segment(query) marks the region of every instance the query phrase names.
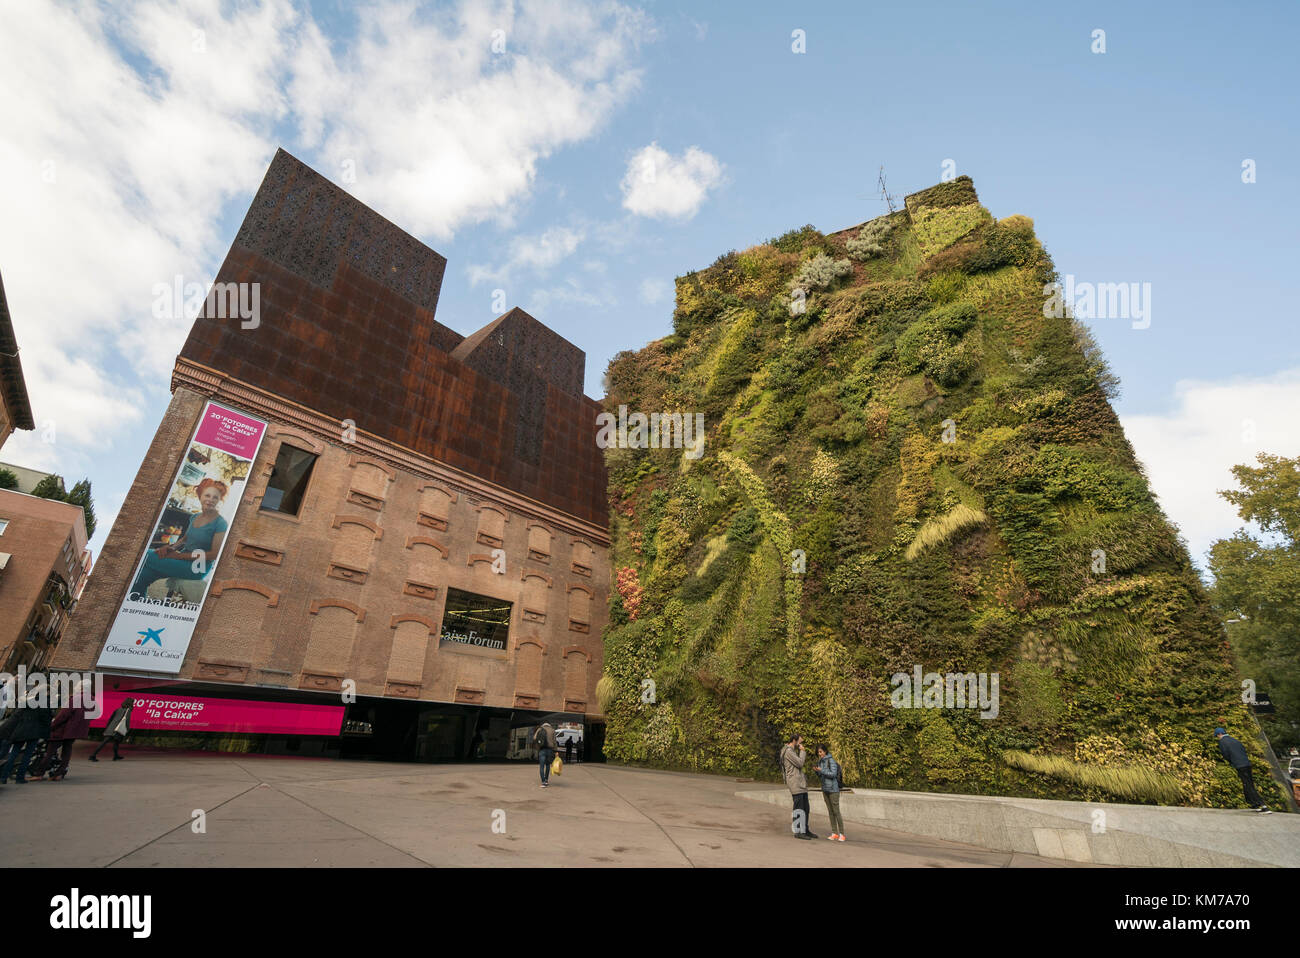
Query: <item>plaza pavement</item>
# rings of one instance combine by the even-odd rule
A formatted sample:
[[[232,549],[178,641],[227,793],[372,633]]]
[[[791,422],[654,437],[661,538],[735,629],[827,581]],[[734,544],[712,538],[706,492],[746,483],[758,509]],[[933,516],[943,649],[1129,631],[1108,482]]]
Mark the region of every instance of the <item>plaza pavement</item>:
[[[735,866],[1060,867],[1068,863],[852,824],[848,842],[799,841],[790,834],[789,811],[736,797],[736,791],[774,787],[725,777],[597,765],[571,764],[549,789],[541,789],[535,764],[481,764],[436,765],[124,749],[128,759],[114,763],[106,750],[97,764],[86,761],[92,743],[78,743],[67,780],[0,786],[0,867],[234,866],[249,867],[591,866],[720,867]],[[812,831],[824,836],[829,832],[820,794],[811,793]],[[206,812],[206,832],[198,835],[190,827],[197,808]]]

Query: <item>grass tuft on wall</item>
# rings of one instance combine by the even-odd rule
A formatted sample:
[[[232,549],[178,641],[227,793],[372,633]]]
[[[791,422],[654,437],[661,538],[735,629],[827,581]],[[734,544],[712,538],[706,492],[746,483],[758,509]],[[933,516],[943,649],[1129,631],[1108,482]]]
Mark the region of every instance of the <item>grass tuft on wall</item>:
[[[1012,766],[1030,772],[1051,776],[1085,788],[1097,788],[1117,797],[1136,802],[1176,805],[1185,797],[1183,789],[1175,778],[1141,766],[1118,767],[1104,767],[1077,763],[1061,756],[1030,754],[1022,751],[1010,750],[1003,753],[1003,760]]]
[[[988,521],[988,516],[983,512],[960,503],[941,517],[928,521],[922,526],[915,540],[906,548],[905,557],[909,562],[914,560],[923,552],[950,542],[972,529],[982,525]]]

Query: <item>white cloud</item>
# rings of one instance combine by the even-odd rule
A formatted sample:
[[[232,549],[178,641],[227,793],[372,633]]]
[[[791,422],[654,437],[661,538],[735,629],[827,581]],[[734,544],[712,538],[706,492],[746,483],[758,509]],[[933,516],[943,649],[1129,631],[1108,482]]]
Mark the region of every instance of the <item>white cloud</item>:
[[[265,89],[284,51],[285,32],[298,18],[290,4],[274,0],[223,17],[216,0],[174,6],[132,3],[109,9],[96,4],[30,5],[7,12],[0,36],[0,100],[7,104],[0,139],[0,207],[0,262],[38,432],[13,436],[6,456],[70,473],[84,469],[89,453],[104,453],[127,429],[140,428],[147,385],[162,387],[192,317],[153,318],[153,286],[180,273],[192,281],[207,280],[225,242],[218,229],[224,204],[257,182],[273,150],[268,127],[284,110],[283,100]],[[57,440],[52,444],[38,438],[53,421]],[[196,30],[203,30],[203,52],[195,50]]]
[[[584,235],[583,231],[562,227],[553,227],[536,236],[517,236],[511,241],[506,261],[499,266],[471,265],[467,270],[471,283],[476,285],[484,281],[503,281],[519,269],[527,269],[537,271],[550,269],[572,254],[582,242]]]
[[[1217,490],[1238,488],[1229,468],[1235,464],[1254,463],[1259,451],[1290,457],[1300,454],[1300,371],[1287,370],[1268,377],[1215,382],[1184,380],[1175,385],[1177,404],[1170,414],[1123,416],[1123,427],[1166,514],[1179,526],[1197,563],[1203,566],[1205,554],[1214,540],[1228,536],[1243,525],[1234,508],[1217,494]]]
[[[315,26],[309,24],[293,67],[290,98],[307,144],[335,163],[353,160],[358,177],[349,188],[362,200],[416,234],[448,239],[459,225],[500,215],[533,186],[538,162],[560,148],[588,137],[639,87],[640,71],[629,64],[639,44],[655,33],[645,14],[610,2],[587,5],[552,2],[480,4],[465,2],[454,10],[419,17],[411,4],[388,4],[359,8],[355,42],[341,51],[330,45]],[[505,31],[506,53],[492,53],[492,31]]]
[[[641,282],[639,289],[640,295],[644,302],[652,305],[660,302],[670,297],[672,293],[671,285],[664,280],[653,278],[647,278]]]
[[[597,131],[638,87],[637,49],[656,32],[646,14],[610,0],[581,4],[555,0],[427,5],[399,0],[331,11],[341,35],[325,36],[307,4],[286,0],[125,0],[117,5],[71,0],[61,4],[10,4],[0,33],[0,183],[0,264],[36,420],[56,422],[58,441],[54,446],[20,433],[4,454],[78,476],[92,456],[152,431],[172,365],[193,317],[153,318],[150,308],[156,283],[210,282],[230,241],[229,218],[240,216],[280,143],[339,183],[344,159],[354,160],[357,179],[341,185],[416,235],[445,238],[464,224],[490,219],[507,220],[535,183],[539,161]],[[524,262],[545,262],[553,247],[520,252]],[[492,32],[505,30],[506,53],[492,53]]]
[[[570,304],[579,306],[594,307],[608,306],[613,305],[608,298],[597,294],[583,287],[576,279],[569,277],[560,285],[533,290],[530,296],[525,300],[527,312],[541,319],[553,304]]]
[[[632,156],[622,182],[623,207],[635,214],[654,218],[691,219],[706,199],[707,193],[721,183],[723,166],[716,158],[694,146],[689,148],[677,159],[653,142]]]

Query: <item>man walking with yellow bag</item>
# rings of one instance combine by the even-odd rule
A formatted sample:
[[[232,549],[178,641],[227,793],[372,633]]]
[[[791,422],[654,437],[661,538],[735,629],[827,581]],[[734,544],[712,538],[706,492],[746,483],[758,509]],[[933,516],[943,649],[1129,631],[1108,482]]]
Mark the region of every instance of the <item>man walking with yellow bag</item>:
[[[556,750],[557,746],[555,730],[549,722],[545,722],[534,731],[533,742],[538,749],[539,761],[539,768],[542,788],[548,788],[552,761],[557,758]]]

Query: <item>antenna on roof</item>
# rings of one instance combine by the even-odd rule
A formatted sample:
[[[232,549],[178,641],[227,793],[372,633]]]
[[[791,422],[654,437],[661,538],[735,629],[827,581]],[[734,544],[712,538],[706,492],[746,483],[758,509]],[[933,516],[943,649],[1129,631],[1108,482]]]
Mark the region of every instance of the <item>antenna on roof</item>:
[[[890,213],[895,212],[895,197],[887,191],[883,164],[879,169],[878,177],[879,197],[888,204]]]

